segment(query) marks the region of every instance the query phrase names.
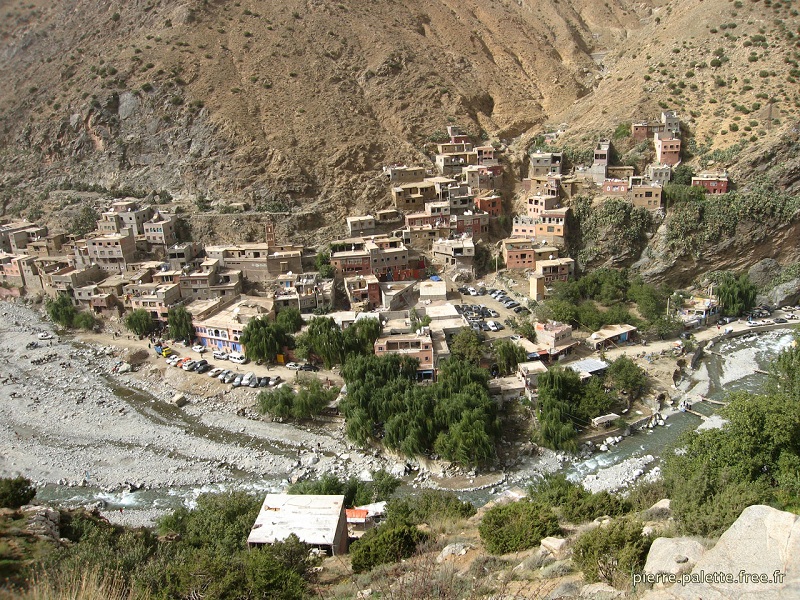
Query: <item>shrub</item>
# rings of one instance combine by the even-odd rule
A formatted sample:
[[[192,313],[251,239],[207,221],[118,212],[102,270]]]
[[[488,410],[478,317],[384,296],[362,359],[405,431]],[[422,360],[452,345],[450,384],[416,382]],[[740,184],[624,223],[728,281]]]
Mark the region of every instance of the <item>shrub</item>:
[[[629,577],[631,571],[641,569],[652,541],[648,536],[642,536],[642,523],[635,519],[626,518],[615,521],[607,526],[596,528],[585,533],[579,537],[573,549],[573,561],[582,571],[588,582],[604,581],[610,584],[624,585]]]
[[[520,551],[537,546],[543,538],[561,532],[558,521],[550,506],[524,499],[517,502],[491,508],[484,516],[479,527],[480,536],[487,551],[492,554],[503,554]]]
[[[420,494],[410,497],[394,499],[387,505],[387,521],[395,523],[404,523],[409,525],[428,524],[446,521],[455,521],[465,519],[474,515],[476,511],[475,507],[469,502],[459,500],[453,493],[436,490],[425,490]]]
[[[370,570],[378,565],[397,562],[414,554],[419,543],[428,539],[429,535],[412,526],[406,525],[390,526],[388,524],[369,531],[359,540],[351,546],[350,551],[353,571],[357,573]]]
[[[530,487],[530,495],[537,502],[559,508],[562,517],[572,523],[579,524],[605,515],[610,516],[619,516],[629,512],[631,506],[629,501],[607,492],[591,493],[587,491],[579,484],[568,481],[563,474],[549,476]]]
[[[0,479],[0,508],[7,508],[16,509],[29,503],[36,496],[36,490],[29,479],[19,476],[15,478],[4,478]]]

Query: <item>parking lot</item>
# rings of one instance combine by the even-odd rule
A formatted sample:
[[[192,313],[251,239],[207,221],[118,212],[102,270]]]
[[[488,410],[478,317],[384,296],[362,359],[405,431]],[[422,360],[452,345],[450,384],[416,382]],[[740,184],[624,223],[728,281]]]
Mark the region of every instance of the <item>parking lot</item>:
[[[514,333],[509,326],[509,319],[521,320],[530,317],[530,311],[526,308],[527,300],[505,290],[493,288],[473,287],[468,286],[455,289],[458,297],[451,300],[459,313],[466,318],[473,330],[482,332],[489,340],[510,337]]]

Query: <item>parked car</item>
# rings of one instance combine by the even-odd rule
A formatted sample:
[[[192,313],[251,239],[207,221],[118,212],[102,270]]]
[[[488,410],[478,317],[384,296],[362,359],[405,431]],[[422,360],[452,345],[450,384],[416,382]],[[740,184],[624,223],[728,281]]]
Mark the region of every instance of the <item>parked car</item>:
[[[242,374],[237,374],[232,382],[232,387],[236,388],[241,386],[242,385],[242,381],[244,376]]]
[[[719,319],[720,324],[728,324],[737,321],[738,319],[737,317],[727,316]]]
[[[457,313],[459,314],[463,314],[464,310],[464,309],[463,305],[459,304],[455,304],[454,307]]]
[[[177,362],[182,358],[178,355],[174,354],[166,358],[166,364],[170,366],[176,366]]]
[[[499,327],[498,326],[499,324],[494,321],[490,321],[486,322],[487,329],[494,332],[499,331]]]
[[[246,386],[250,383],[255,376],[254,372],[250,371],[252,372],[248,372],[243,376],[242,381],[242,385]]]
[[[213,370],[213,365],[208,363],[207,363],[195,369],[195,372],[199,374],[204,374]]]
[[[238,364],[245,364],[249,361],[244,354],[237,352],[233,352],[229,354],[228,359],[232,362]]]
[[[320,370],[317,366],[312,364],[306,363],[301,366],[299,370],[313,372],[317,372]]]
[[[518,306],[513,309],[514,313],[525,315],[530,314],[530,312],[526,307],[520,306]]]
[[[221,373],[225,370],[221,368],[213,368],[208,372],[208,376],[213,378],[218,377],[220,373]]]
[[[301,365],[298,363],[294,362],[290,362],[285,365],[287,369],[298,371],[301,369]]]
[[[184,365],[192,359],[189,357],[184,357],[180,359],[175,363],[175,366],[179,368],[183,368]]]
[[[778,318],[774,318],[773,321],[776,324],[783,324],[788,323],[787,319],[786,318],[776,317]]]
[[[199,369],[207,365],[208,365],[208,361],[204,359],[195,362],[195,364],[189,369],[198,373]]]
[[[493,309],[487,309],[488,312],[490,317],[495,318],[499,317],[499,313]]]
[[[193,360],[189,360],[185,362],[184,362],[182,366],[181,367],[184,371],[188,371],[192,370],[196,363],[197,362]]]
[[[225,380],[224,378],[223,383],[228,384],[233,383],[235,380],[237,376],[241,378],[241,375],[237,375],[237,373],[233,371],[229,371],[228,375],[226,375]]]
[[[478,291],[473,287],[469,287],[468,289],[467,287],[468,294],[472,296],[476,296],[478,295]]]
[[[192,349],[194,352],[203,353],[207,351],[206,347],[200,344],[192,345]]]
[[[270,387],[274,387],[278,385],[282,380],[281,375],[277,375],[269,381],[269,385]]]
[[[214,359],[221,360],[227,360],[228,358],[228,353],[221,350],[215,350],[212,355]]]
[[[259,385],[259,377],[253,377],[248,384],[249,389],[250,388],[257,388]]]
[[[270,381],[270,377],[268,376],[264,376],[259,379],[259,387],[266,387],[269,385]]]
[[[498,292],[499,291],[495,288],[490,288],[487,290],[487,294],[491,296],[494,294]]]
[[[457,288],[458,292],[465,295],[469,293],[468,290],[468,288],[464,287],[461,287]]]
[[[512,302],[506,304],[506,306],[508,309],[512,309],[520,306],[518,302],[514,301],[510,301]]]

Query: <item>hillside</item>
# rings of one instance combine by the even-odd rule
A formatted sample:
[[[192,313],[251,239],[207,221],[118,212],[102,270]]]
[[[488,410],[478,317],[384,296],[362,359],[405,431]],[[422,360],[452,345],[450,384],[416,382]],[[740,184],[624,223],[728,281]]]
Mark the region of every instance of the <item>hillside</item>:
[[[599,72],[590,55],[597,47],[612,47],[631,33],[650,12],[649,3],[571,1],[547,3],[438,0],[433,2],[332,2],[291,0],[284,2],[77,2],[65,4],[35,1],[3,3],[0,61],[0,155],[5,209],[25,213],[45,186],[75,184],[167,191],[178,199],[191,200],[200,195],[313,215],[303,228],[325,226],[321,211],[340,218],[388,202],[386,186],[377,174],[385,163],[424,160],[425,145],[453,122],[478,137],[511,138],[540,125],[548,116],[591,92]]]

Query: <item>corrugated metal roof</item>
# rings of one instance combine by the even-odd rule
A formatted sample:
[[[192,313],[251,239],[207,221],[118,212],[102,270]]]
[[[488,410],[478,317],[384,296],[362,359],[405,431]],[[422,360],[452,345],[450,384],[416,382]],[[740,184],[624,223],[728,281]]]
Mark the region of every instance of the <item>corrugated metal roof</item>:
[[[343,513],[344,495],[304,495],[268,494],[259,513],[248,537],[248,544],[267,544],[283,540],[294,534],[303,542],[314,545],[332,545]]]

